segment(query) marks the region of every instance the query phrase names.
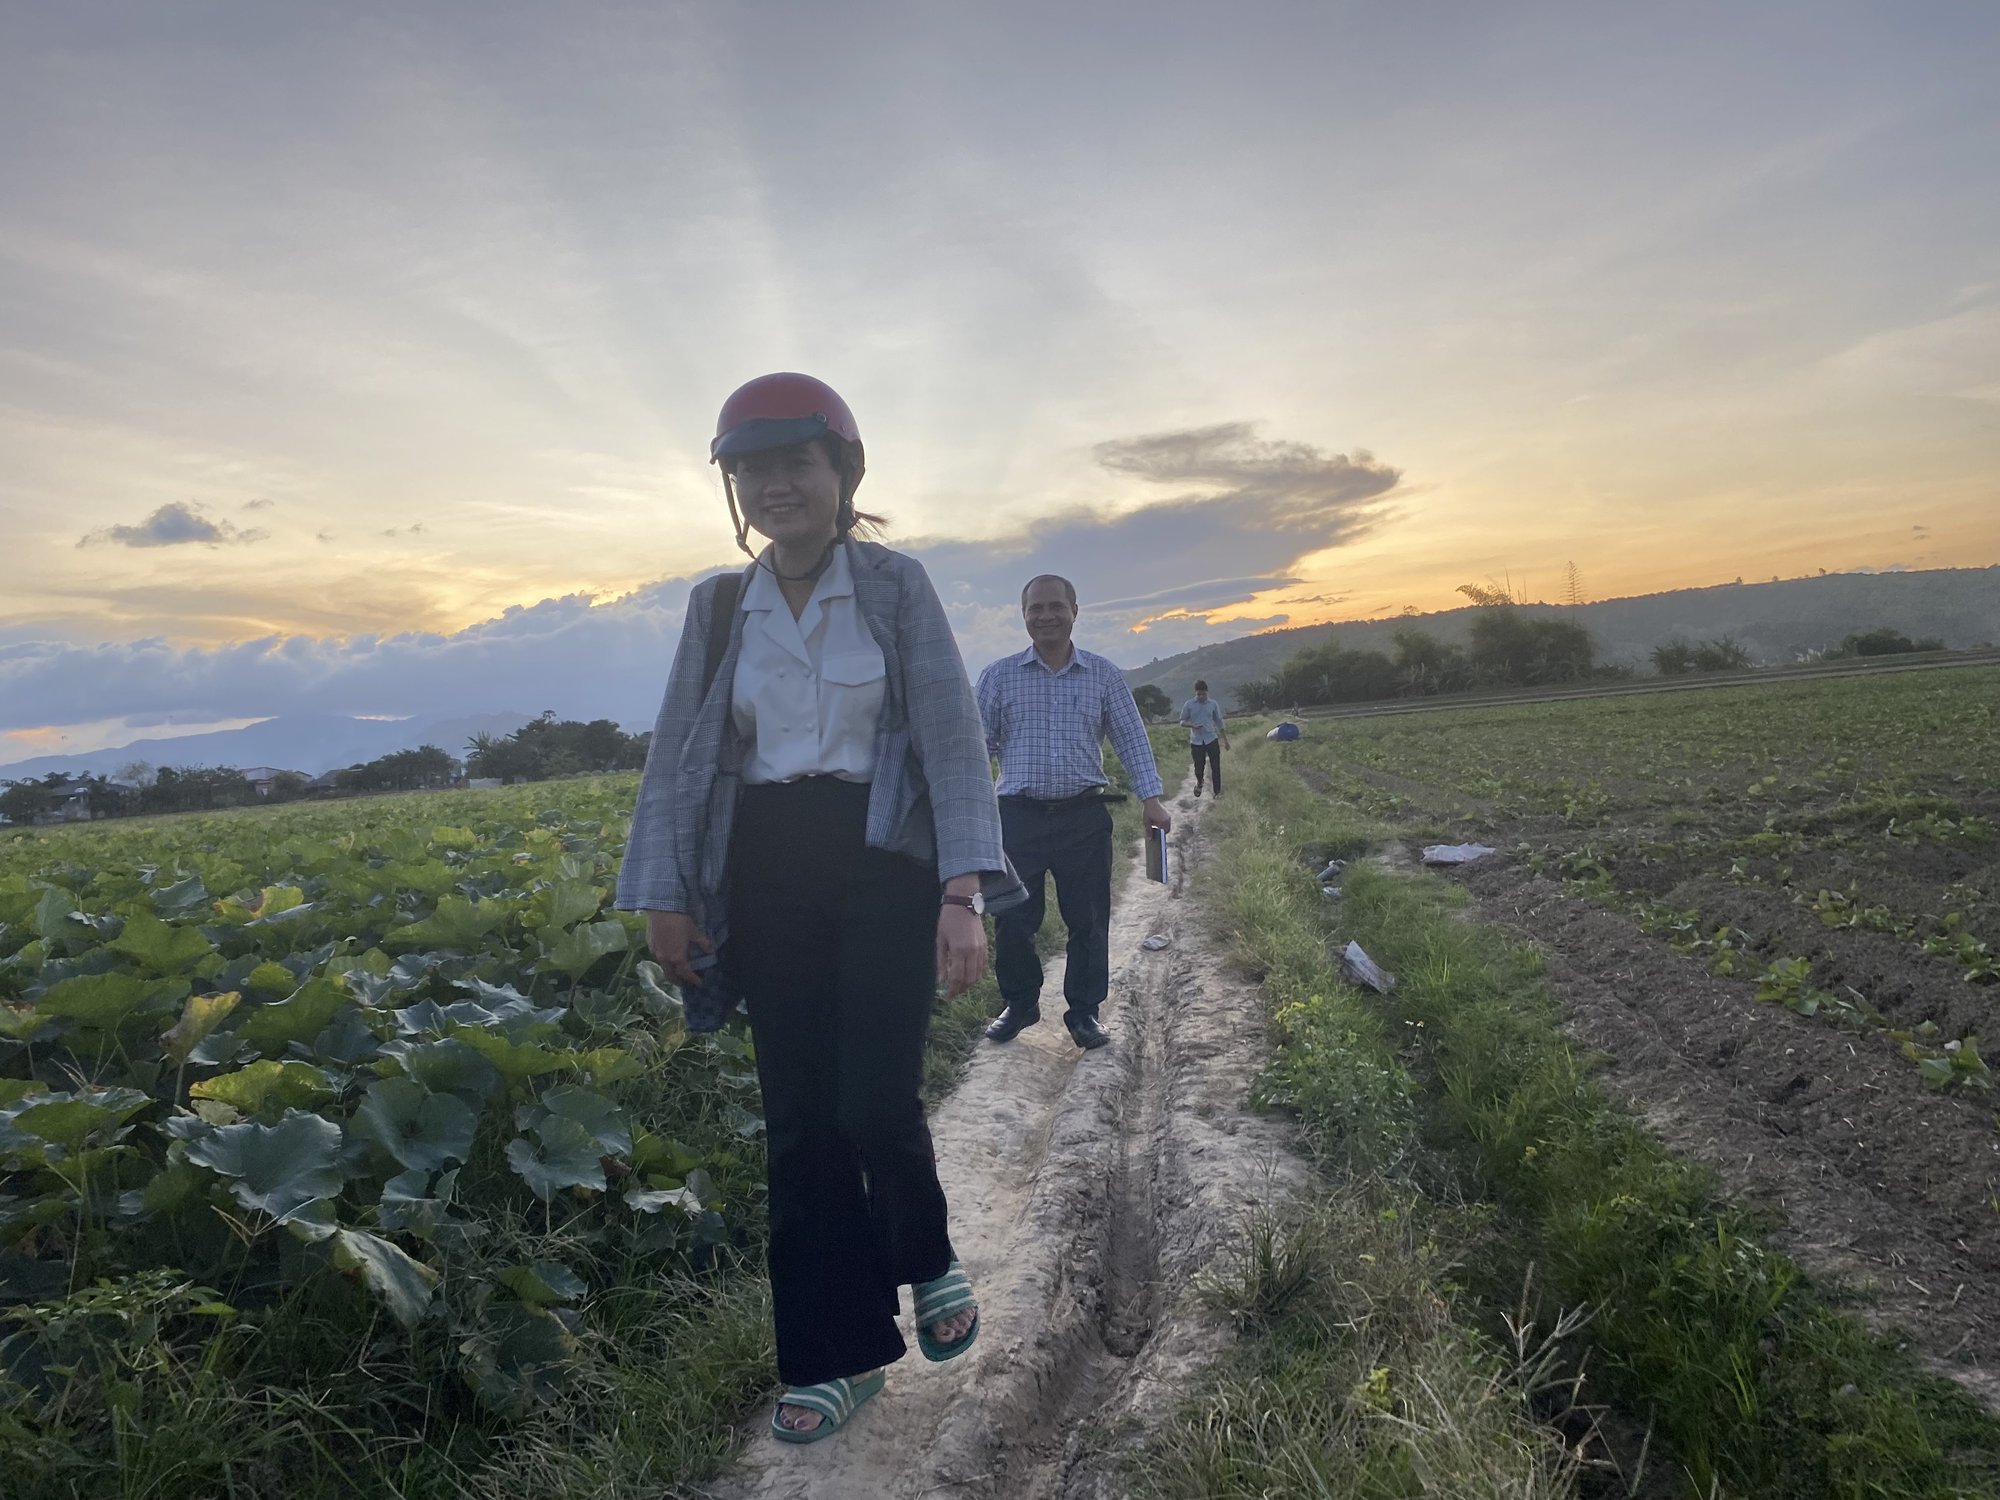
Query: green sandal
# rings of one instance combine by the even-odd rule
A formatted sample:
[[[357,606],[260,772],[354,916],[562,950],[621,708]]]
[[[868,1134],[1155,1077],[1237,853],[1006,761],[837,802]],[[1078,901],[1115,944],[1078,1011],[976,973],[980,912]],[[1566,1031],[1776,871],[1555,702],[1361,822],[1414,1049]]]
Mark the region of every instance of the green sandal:
[[[964,1353],[976,1340],[980,1325],[971,1285],[960,1262],[953,1258],[944,1275],[934,1280],[912,1286],[919,1346],[925,1358],[933,1362],[943,1362]],[[974,1323],[961,1337],[947,1344],[936,1339],[930,1331],[933,1324],[969,1309],[975,1312]]]
[[[802,1431],[783,1426],[775,1406],[771,1420],[772,1435],[779,1440],[794,1443],[811,1443],[827,1437],[844,1425],[860,1406],[884,1388],[885,1372],[879,1370],[859,1379],[844,1377],[806,1387],[790,1388],[779,1398],[778,1406],[791,1405],[819,1413],[823,1419],[817,1427]]]

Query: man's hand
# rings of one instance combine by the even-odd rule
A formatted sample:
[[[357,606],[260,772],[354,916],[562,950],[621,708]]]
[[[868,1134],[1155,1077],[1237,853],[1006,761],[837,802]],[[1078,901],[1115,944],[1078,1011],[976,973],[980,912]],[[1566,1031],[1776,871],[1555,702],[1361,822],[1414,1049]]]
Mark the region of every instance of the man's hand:
[[[1172,818],[1158,796],[1145,799],[1143,804],[1145,824],[1149,828],[1170,831],[1172,826]]]
[[[715,950],[712,940],[685,913],[649,911],[647,915],[648,943],[652,955],[675,984],[683,988],[700,989],[704,978],[692,968],[691,961],[696,953],[709,954]]]

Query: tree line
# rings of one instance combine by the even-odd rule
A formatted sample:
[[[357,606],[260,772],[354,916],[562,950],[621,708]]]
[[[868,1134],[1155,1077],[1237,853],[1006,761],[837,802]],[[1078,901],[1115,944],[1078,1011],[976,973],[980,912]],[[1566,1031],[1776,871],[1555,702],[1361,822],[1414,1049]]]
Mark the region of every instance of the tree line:
[[[1253,711],[1631,678],[1633,667],[1597,661],[1595,642],[1582,624],[1559,616],[1531,615],[1497,592],[1481,598],[1465,645],[1444,641],[1414,626],[1393,635],[1393,651],[1343,649],[1336,638],[1301,650],[1266,677],[1251,680],[1234,690],[1238,709]],[[1650,656],[1654,671],[1664,676],[1753,669],[1757,665],[1743,644],[1726,635],[1697,643],[1678,639],[1656,646]],[[1810,659],[1833,660],[1944,650],[1942,639],[1913,639],[1892,629],[1878,628],[1851,635]]]
[[[468,741],[466,767],[468,776],[513,781],[536,781],[565,776],[642,768],[650,742],[650,730],[637,734],[624,733],[615,721],[603,718],[587,722],[557,719],[553,711],[548,711],[503,738],[482,732]]]
[[[1633,669],[1599,663],[1590,633],[1579,623],[1558,617],[1528,615],[1511,603],[1497,603],[1481,608],[1472,621],[1465,645],[1444,641],[1413,625],[1395,632],[1392,652],[1343,648],[1336,638],[1300,651],[1270,674],[1235,689],[1239,708],[1256,711],[1393,698],[1429,696],[1491,688],[1526,687],[1629,677]]]
[[[98,774],[71,776],[56,771],[38,779],[17,780],[0,787],[0,815],[17,824],[32,823],[73,806],[90,819],[218,810],[255,804],[286,803],[311,795],[349,795],[371,792],[433,789],[452,786],[462,778],[460,762],[438,746],[425,745],[343,768],[315,781],[296,771],[280,770],[266,783],[252,782],[240,768],[221,766],[152,767],[136,761],[113,776]]]
[[[101,774],[74,776],[53,772],[43,777],[11,781],[0,788],[0,814],[15,824],[28,824],[76,805],[89,818],[120,817],[159,813],[214,810],[278,798],[278,787],[274,784],[270,798],[260,798],[253,784],[233,767],[164,767],[155,772],[148,766],[127,767],[117,779]],[[286,788],[291,796],[304,792],[306,778],[287,772],[297,788]],[[127,772],[140,776],[139,780],[128,779]]]

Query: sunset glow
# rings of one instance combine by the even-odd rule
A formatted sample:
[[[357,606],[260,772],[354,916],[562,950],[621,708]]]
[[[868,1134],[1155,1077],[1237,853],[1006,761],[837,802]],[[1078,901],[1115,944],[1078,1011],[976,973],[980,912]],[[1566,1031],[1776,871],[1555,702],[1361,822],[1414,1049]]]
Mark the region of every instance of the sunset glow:
[[[842,389],[869,443],[865,500],[931,568],[974,665],[1016,641],[1015,579],[1049,566],[1076,577],[1089,644],[1128,664],[1259,629],[1454,607],[1459,583],[1505,577],[1546,598],[1572,562],[1592,599],[1779,575],[2000,563],[2000,104],[2000,19],[1984,6],[1601,8],[1170,7],[1131,14],[1050,6],[844,7],[837,39],[786,22],[795,7],[481,7],[477,46],[441,16],[329,7],[12,7],[1,22],[0,325],[0,728],[7,750],[100,734],[139,711],[232,722],[324,695],[329,711],[401,714],[442,693],[470,712],[508,685],[451,664],[519,634],[551,672],[522,697],[629,672],[637,721],[671,651],[687,580],[740,558],[706,447],[719,397],[763,369],[811,369]]]

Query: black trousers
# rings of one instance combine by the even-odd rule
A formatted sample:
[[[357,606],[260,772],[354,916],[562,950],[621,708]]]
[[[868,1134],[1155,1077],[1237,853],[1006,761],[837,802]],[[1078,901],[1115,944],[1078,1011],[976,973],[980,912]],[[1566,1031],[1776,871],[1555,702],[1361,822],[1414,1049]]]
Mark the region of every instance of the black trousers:
[[[744,789],[732,838],[727,955],[750,1016],[767,1128],[770,1240],[768,1253],[780,1376],[793,1387],[861,1373],[898,1359],[907,1349],[896,1324],[899,1286],[941,1277],[952,1259],[943,1193],[919,1096],[925,1035],[935,995],[935,941],[939,887],[935,869],[864,845],[868,786],[826,777]]]
[[[1028,902],[996,916],[996,976],[1002,998],[1011,1010],[1038,1013],[1043,969],[1033,941],[1044,920],[1046,876],[1054,876],[1059,909],[1068,930],[1065,980],[1066,1024],[1095,1017],[1109,987],[1108,941],[1112,858],[1112,820],[1108,807],[1102,801],[1084,800],[1052,805],[1011,797],[1000,798],[1004,848],[1029,893]]]
[[[1202,787],[1204,762],[1209,769],[1210,783],[1217,794],[1222,791],[1221,746],[1219,739],[1205,745],[1191,743],[1190,748],[1197,792]]]

